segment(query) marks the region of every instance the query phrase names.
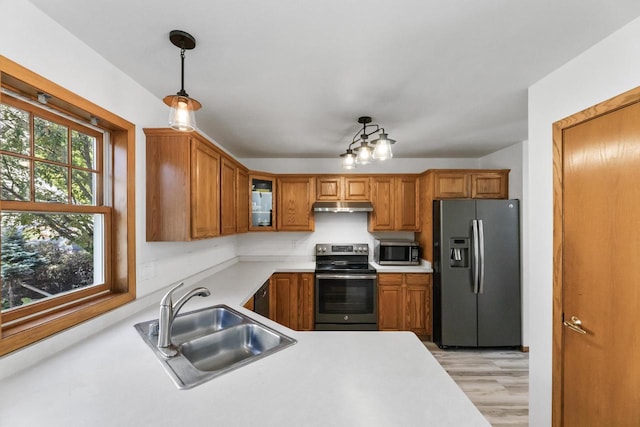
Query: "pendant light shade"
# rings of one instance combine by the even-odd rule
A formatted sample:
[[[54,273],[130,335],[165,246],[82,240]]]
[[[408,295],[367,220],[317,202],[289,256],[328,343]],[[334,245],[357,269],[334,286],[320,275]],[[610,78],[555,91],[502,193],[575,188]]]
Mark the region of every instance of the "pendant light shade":
[[[194,131],[196,128],[196,121],[194,112],[200,108],[200,103],[190,98],[176,95],[172,95],[165,97],[164,102],[170,107],[168,123],[171,128],[179,131],[188,132]]]
[[[342,168],[347,170],[354,169],[356,165],[356,157],[352,150],[350,149],[346,149],[348,150],[340,156],[343,157],[342,166]]]
[[[397,141],[388,138],[388,134],[378,124],[370,124],[373,118],[366,116],[358,118],[358,122],[363,125],[361,130],[354,136],[345,153],[339,156],[343,158],[342,165],[343,169],[353,169],[358,165],[365,165],[375,161],[383,161],[394,157],[390,146]],[[369,143],[367,141],[370,135],[379,134],[379,138]],[[351,147],[359,141],[360,145],[352,149]],[[367,125],[374,130],[368,132]]]
[[[383,161],[392,158],[393,156],[391,145],[395,143],[395,140],[389,139],[387,133],[381,133],[380,137],[376,140],[372,142],[375,146],[373,153],[373,159],[380,161]]]
[[[188,33],[180,30],[174,30],[170,32],[170,41],[176,46],[180,48],[181,64],[181,90],[175,95],[169,95],[164,98],[163,102],[170,107],[169,118],[169,126],[177,131],[190,132],[196,129],[195,111],[201,108],[201,104],[196,100],[190,97],[184,89],[184,68],[185,50],[190,50],[196,47],[196,43],[195,38]]]

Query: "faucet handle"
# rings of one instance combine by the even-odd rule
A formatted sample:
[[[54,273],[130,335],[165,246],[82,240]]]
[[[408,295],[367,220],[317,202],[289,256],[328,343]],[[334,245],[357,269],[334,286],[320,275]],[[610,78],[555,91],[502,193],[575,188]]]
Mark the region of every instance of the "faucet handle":
[[[180,283],[171,289],[165,294],[160,303],[161,306],[166,306],[171,307],[173,303],[172,302],[172,293],[176,290],[184,285],[184,282],[180,282]]]

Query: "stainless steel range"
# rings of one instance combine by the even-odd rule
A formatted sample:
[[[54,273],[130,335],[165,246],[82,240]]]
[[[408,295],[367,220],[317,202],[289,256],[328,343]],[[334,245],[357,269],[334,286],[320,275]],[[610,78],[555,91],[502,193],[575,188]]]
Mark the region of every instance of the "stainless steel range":
[[[369,246],[365,243],[358,244],[317,244],[315,251],[316,257],[315,280],[315,330],[377,330],[377,279],[376,270],[368,263],[369,253]]]

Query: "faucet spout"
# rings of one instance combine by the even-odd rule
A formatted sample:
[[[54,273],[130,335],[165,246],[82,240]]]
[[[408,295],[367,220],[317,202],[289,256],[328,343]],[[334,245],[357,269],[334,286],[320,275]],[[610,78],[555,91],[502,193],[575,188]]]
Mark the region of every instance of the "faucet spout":
[[[171,333],[172,325],[176,315],[185,303],[194,296],[200,296],[205,297],[210,295],[210,291],[206,288],[200,287],[191,290],[178,299],[174,304],[172,300],[172,293],[185,284],[182,282],[166,293],[160,304],[159,318],[158,339],[157,348],[164,357],[169,358],[176,355],[177,351],[171,342]]]

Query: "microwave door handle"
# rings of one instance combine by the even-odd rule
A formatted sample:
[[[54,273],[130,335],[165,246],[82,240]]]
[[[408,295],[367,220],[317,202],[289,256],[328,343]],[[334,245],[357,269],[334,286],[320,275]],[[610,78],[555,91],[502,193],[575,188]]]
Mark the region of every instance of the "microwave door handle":
[[[476,294],[479,292],[479,237],[478,224],[477,220],[472,220],[472,244],[473,256],[472,261],[473,283],[473,293]]]

